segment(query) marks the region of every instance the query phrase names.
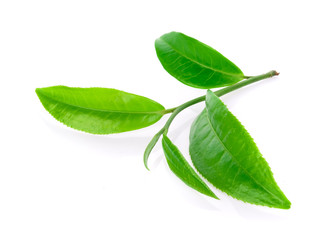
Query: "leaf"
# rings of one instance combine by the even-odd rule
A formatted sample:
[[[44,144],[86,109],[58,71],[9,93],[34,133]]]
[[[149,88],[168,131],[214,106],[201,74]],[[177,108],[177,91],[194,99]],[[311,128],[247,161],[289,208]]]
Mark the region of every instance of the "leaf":
[[[155,41],[155,46],[157,55],[161,63],[167,72],[181,82],[192,87],[205,89],[221,87],[231,85],[245,78],[241,70],[237,66],[214,49],[203,43],[195,39],[178,32],[171,32],[162,36]]]
[[[179,178],[187,185],[192,188],[208,196],[218,199],[218,198],[209,188],[204,182],[197,174],[192,168],[175,145],[171,141],[164,133],[163,137],[162,142],[163,149],[169,166],[172,172]]]
[[[164,107],[158,103],[150,99],[129,93],[114,89],[100,88],[73,88],[62,86],[53,86],[55,87],[37,88],[36,92],[41,102],[47,111],[55,118],[66,125],[75,129],[95,134],[105,134],[125,132],[146,127],[158,121],[164,114]]]
[[[148,170],[149,170],[148,163],[148,159],[151,152],[154,147],[165,130],[164,128],[162,129],[156,134],[154,136],[149,143],[146,148],[144,154],[143,161],[144,159],[144,164],[147,169]]]
[[[233,197],[250,203],[272,207],[286,209],[290,209],[290,203],[278,186],[275,181],[269,166],[262,156],[253,140],[243,126],[214,93],[208,90],[206,98],[206,109],[200,114],[191,127],[190,140],[190,152],[191,158],[196,169],[210,182],[219,189],[225,192]]]

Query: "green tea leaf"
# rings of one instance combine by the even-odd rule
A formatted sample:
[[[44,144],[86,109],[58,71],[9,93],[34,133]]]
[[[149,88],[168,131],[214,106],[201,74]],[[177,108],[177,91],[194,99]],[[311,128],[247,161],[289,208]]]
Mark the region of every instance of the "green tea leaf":
[[[187,185],[196,190],[208,196],[218,199],[218,198],[209,188],[204,182],[192,168],[175,145],[171,141],[164,133],[163,137],[162,142],[163,149],[169,166],[172,172],[179,178]]]
[[[190,154],[194,165],[199,172],[215,186],[233,197],[250,203],[272,207],[286,209],[290,209],[290,203],[278,186],[275,181],[269,166],[262,156],[253,140],[243,126],[214,93],[208,90],[206,98],[206,109],[200,114],[191,127],[190,140]]]
[[[195,39],[178,32],[171,32],[162,36],[155,41],[155,46],[157,55],[161,63],[167,72],[181,82],[192,87],[205,89],[221,87],[231,85],[245,78],[241,70],[237,66],[214,49],[203,43]]]
[[[158,121],[164,114],[164,107],[158,103],[150,99],[118,90],[114,89],[100,88],[73,88],[62,86],[53,86],[55,87],[37,88],[36,92],[41,102],[47,111],[57,120],[72,128],[94,134],[105,134],[125,132],[146,127]]]
[[[151,152],[154,147],[165,130],[164,128],[162,129],[156,134],[154,136],[149,143],[146,148],[144,154],[143,158],[145,167],[149,170],[148,163],[148,159]]]

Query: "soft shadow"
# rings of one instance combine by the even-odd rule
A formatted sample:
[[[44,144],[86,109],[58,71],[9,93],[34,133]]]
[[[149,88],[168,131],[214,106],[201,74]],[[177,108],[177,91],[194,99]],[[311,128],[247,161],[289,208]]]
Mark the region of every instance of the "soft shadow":
[[[167,171],[167,176],[169,176],[169,180],[173,185],[179,196],[180,197],[184,198],[186,202],[191,204],[198,208],[199,208],[210,211],[217,211],[218,209],[215,205],[215,203],[220,201],[204,195],[189,187],[182,182],[174,173],[170,171],[167,163],[164,163],[165,167],[165,171]]]
[[[52,133],[68,140],[78,143],[84,147],[82,148],[88,148],[97,149],[101,151],[107,152],[110,154],[117,154],[121,153],[129,155],[135,155],[142,154],[147,144],[148,144],[151,138],[146,135],[139,135],[137,130],[132,132],[119,134],[105,135],[98,135],[90,134],[79,131],[74,130],[70,128],[59,124],[53,123],[43,118],[43,122]]]
[[[230,200],[231,204],[235,209],[238,214],[242,217],[246,219],[261,221],[269,221],[267,220],[275,221],[279,221],[284,219],[284,217],[279,215],[277,215],[272,211],[288,211],[286,210],[269,209],[266,207],[262,206],[258,206],[247,203],[231,198]],[[266,211],[271,211],[271,213]]]

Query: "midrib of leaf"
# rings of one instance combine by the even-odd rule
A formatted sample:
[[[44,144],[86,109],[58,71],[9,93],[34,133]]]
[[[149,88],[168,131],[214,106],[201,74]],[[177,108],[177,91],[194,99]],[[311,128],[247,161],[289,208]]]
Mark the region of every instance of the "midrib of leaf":
[[[197,64],[203,67],[219,73],[231,76],[244,76],[240,74],[232,74],[227,72],[221,71],[223,70],[216,69],[210,66],[207,66],[191,58],[190,58],[184,54],[177,50],[171,45],[163,39],[161,38],[162,41],[166,43],[169,47],[179,54],[192,62]]]
[[[280,200],[280,202],[284,203],[284,201],[280,198],[279,198],[264,186],[255,179],[236,159],[234,155],[232,154],[221,140],[214,128],[209,118],[208,113],[206,113],[206,117],[212,130],[215,134],[215,135],[221,144],[226,150],[232,158],[233,159],[235,163],[237,163],[242,170],[259,186],[271,195],[275,197],[276,199]]]
[[[99,109],[84,107],[72,104],[67,103],[59,100],[57,99],[55,99],[40,92],[38,93],[42,95],[44,95],[43,96],[52,100],[53,101],[62,103],[62,104],[77,108],[89,110],[101,112],[114,113],[134,114],[144,114],[163,115],[161,116],[165,115],[163,113],[164,110],[160,111],[149,112],[131,111],[121,111],[107,110]]]

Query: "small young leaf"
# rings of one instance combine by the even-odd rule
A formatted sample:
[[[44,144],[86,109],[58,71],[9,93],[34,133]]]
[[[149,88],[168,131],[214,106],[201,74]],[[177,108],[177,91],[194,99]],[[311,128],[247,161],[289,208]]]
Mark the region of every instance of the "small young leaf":
[[[262,156],[253,140],[243,126],[214,93],[208,90],[206,98],[206,109],[200,114],[191,127],[190,140],[190,153],[193,163],[197,170],[215,186],[233,197],[250,203],[272,207],[286,209],[290,209],[290,203],[278,186],[275,181],[269,166]]]
[[[164,128],[162,129],[156,134],[154,136],[149,143],[146,148],[144,154],[143,158],[145,167],[149,170],[148,163],[148,159],[151,152],[154,147],[158,141],[160,137],[163,133],[165,129]]]
[[[164,133],[163,137],[162,142],[164,153],[171,171],[187,185],[196,190],[208,196],[218,199],[218,198],[209,188],[192,168],[175,145],[171,141]]]
[[[162,36],[155,41],[155,46],[157,55],[161,63],[167,72],[181,82],[192,87],[205,89],[221,87],[231,85],[243,79],[244,76],[241,70],[233,63],[211,47],[195,39],[178,32],[171,32]]]
[[[114,89],[100,88],[73,88],[62,86],[53,86],[55,87],[37,88],[36,92],[41,102],[47,111],[57,120],[72,128],[94,134],[105,134],[125,132],[146,127],[158,121],[164,114],[164,107],[158,103],[150,99],[118,90]]]

